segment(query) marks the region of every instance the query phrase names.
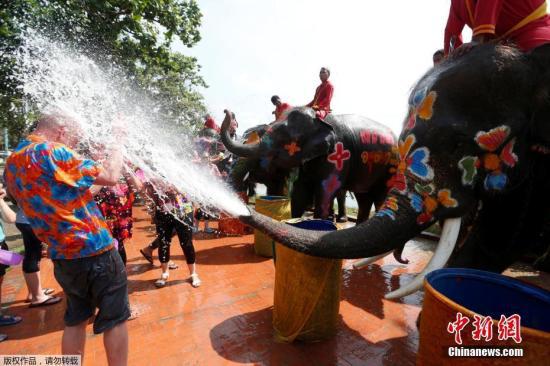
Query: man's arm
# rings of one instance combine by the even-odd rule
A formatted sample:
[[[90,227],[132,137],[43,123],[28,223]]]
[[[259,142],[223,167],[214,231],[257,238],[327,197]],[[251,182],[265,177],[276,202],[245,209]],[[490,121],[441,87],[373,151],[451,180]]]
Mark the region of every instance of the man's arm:
[[[116,184],[121,176],[122,170],[123,160],[121,152],[119,149],[113,149],[103,163],[102,168],[100,172],[96,178],[93,184],[100,185],[112,186]]]
[[[450,51],[450,47],[451,39],[455,39],[453,47],[456,49],[462,45],[462,31],[466,23],[459,15],[454,1],[452,1],[451,4],[448,18],[445,30],[444,41],[444,51],[445,55],[448,55]]]
[[[483,1],[478,1],[475,10],[474,21],[472,37],[472,41],[480,43],[484,43],[486,41],[495,37],[495,32],[497,20],[502,7],[503,0],[487,0]]]
[[[308,107],[313,107],[316,101],[318,94],[320,86],[316,88],[315,94],[313,100],[309,103],[304,106]]]

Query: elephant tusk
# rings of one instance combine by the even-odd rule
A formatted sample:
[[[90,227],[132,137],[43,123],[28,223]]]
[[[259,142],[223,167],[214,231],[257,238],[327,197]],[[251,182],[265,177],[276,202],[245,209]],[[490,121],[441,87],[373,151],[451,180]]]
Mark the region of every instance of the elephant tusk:
[[[358,269],[366,266],[373,263],[382,258],[383,258],[392,253],[392,251],[391,251],[375,256],[358,260],[353,263],[353,268]]]
[[[419,275],[418,275],[409,283],[400,288],[385,295],[385,299],[394,299],[403,297],[417,291],[422,287],[425,276],[432,271],[441,268],[446,264],[452,253],[456,244],[460,228],[461,218],[445,219],[440,240],[434,254],[427,265]]]

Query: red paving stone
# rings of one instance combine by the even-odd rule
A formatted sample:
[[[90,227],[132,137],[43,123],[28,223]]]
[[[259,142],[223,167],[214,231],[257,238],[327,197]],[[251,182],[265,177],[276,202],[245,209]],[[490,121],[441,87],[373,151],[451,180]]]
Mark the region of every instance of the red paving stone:
[[[160,273],[157,259],[153,267],[139,255],[139,249],[153,239],[153,228],[147,215],[141,208],[135,208],[136,221],[134,237],[127,245],[130,304],[140,313],[137,319],[128,322],[130,336],[129,365],[223,365],[244,364],[279,365],[414,365],[418,343],[418,333],[415,322],[421,306],[422,294],[414,294],[396,302],[383,299],[385,293],[412,279],[430,256],[429,251],[421,245],[408,246],[406,254],[413,265],[403,266],[388,257],[369,267],[359,270],[344,269],[340,309],[339,329],[334,339],[316,343],[281,344],[273,341],[272,318],[274,279],[274,268],[272,260],[256,256],[253,250],[253,236],[231,237],[195,237],[198,272],[203,282],[201,288],[193,288],[188,281],[188,271],[181,251],[175,242],[172,246],[172,258],[181,267],[171,272],[170,280],[166,288],[158,289],[153,285]],[[3,290],[4,305],[9,307],[9,313],[20,315],[25,319],[18,325],[0,329],[11,338],[0,344],[0,354],[59,354],[63,323],[64,304],[30,310],[23,300],[26,295],[20,267],[8,272]],[[85,365],[106,365],[106,360],[101,336],[94,336],[90,325],[87,330]],[[53,277],[51,261],[44,260],[42,264],[44,286],[59,289]]]

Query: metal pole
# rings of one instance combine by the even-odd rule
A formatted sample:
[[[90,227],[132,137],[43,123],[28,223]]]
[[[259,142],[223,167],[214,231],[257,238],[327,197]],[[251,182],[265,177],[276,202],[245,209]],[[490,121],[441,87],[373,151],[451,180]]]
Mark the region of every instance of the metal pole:
[[[8,128],[6,127],[4,127],[4,147],[6,154],[7,155],[9,148],[9,141]]]

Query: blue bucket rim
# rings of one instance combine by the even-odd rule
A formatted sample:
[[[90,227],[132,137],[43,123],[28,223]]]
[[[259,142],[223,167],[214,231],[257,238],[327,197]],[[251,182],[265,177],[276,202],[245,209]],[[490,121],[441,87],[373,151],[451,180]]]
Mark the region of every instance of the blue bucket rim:
[[[438,289],[431,283],[439,278],[456,277],[465,277],[465,278],[482,280],[485,282],[490,282],[522,292],[550,304],[550,291],[538,286],[519,280],[515,278],[491,272],[481,270],[465,268],[441,268],[433,271],[427,274],[425,278],[426,283],[428,283],[436,290]],[[445,293],[439,292],[439,293],[452,301]]]
[[[290,199],[286,196],[268,195],[262,195],[264,196],[260,196],[256,199],[267,201],[288,200]]]
[[[329,220],[316,218],[290,218],[292,219],[288,219],[281,221],[289,225],[294,226],[295,224],[299,224],[303,222],[321,222],[327,225],[328,228],[329,224],[331,226],[330,230],[318,230],[321,231],[334,231],[338,229],[334,222]]]

